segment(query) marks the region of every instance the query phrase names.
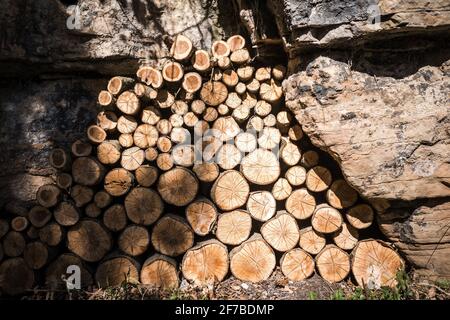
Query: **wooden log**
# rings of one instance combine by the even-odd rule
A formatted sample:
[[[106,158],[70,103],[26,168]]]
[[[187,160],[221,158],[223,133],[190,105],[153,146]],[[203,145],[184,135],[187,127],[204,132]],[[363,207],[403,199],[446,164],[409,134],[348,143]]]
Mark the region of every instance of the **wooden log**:
[[[231,66],[231,61],[229,57],[219,57],[221,58],[217,59],[217,67],[218,65],[220,69],[225,70],[230,68]]]
[[[24,293],[28,290],[31,290],[34,284],[35,280],[34,273],[32,269],[28,267],[28,266],[23,258],[13,258],[4,261],[0,265],[0,278],[2,279],[2,283],[0,285],[1,290],[7,295],[12,296],[16,296],[20,295]]]
[[[114,97],[110,92],[105,90],[101,90],[98,96],[97,102],[98,100],[99,105],[105,108],[111,107],[115,102],[115,98]]]
[[[250,215],[246,211],[242,210],[235,210],[229,212],[223,213],[218,216],[216,233],[215,234],[218,240],[225,244],[232,245],[238,245],[247,240],[250,235],[250,232],[252,228],[252,220]]]
[[[2,244],[3,250],[5,255],[9,257],[16,257],[21,256],[25,248],[26,244],[26,243],[25,239],[21,233],[16,231],[10,231],[3,237]]]
[[[243,153],[247,153],[256,150],[257,146],[257,141],[255,135],[249,132],[241,132],[235,137],[234,141],[237,148],[237,149]]]
[[[37,228],[41,228],[47,224],[51,219],[52,218],[52,214],[47,208],[40,206],[35,206],[30,209],[30,210],[28,214],[28,218],[31,224]],[[0,239],[2,235],[2,232],[0,232]]]
[[[238,77],[239,77],[241,81],[246,82],[252,79],[255,70],[254,67],[250,66],[246,65],[248,66],[243,66],[238,68],[237,71]]]
[[[182,116],[178,114],[173,114],[169,117],[169,121],[173,128],[172,130],[176,128],[178,128],[182,127],[184,123],[183,120],[183,116]]]
[[[116,163],[120,160],[121,156],[121,146],[118,140],[110,140],[109,141],[105,141],[100,144],[97,148],[97,158],[102,164],[111,165]]]
[[[265,222],[273,217],[276,211],[276,203],[275,199],[272,194],[268,191],[255,191],[250,193],[247,203],[247,210],[254,219]]]
[[[85,215],[88,217],[95,218],[99,217],[102,213],[102,210],[94,203],[89,203],[85,208]]]
[[[350,271],[350,260],[349,256],[346,252],[339,248],[334,245],[327,245],[315,258],[317,268],[321,276],[327,281],[331,283],[339,282],[345,279],[348,275]]]
[[[146,259],[144,263],[140,272],[140,279],[142,284],[152,286],[150,287],[165,290],[172,290],[178,288],[179,284],[177,265],[176,261],[173,259],[159,254],[155,254],[150,257]]]
[[[230,69],[228,69],[223,72],[222,79],[223,82],[227,87],[232,88],[236,86],[239,81],[238,75],[237,74],[234,70]]]
[[[185,73],[182,84],[182,88],[187,92],[190,93],[194,93],[201,89],[202,83],[202,78],[198,73],[194,72]]]
[[[263,149],[257,149],[244,157],[241,163],[240,170],[247,180],[255,184],[260,185],[267,185],[275,182],[278,178],[280,174],[280,165],[278,160],[274,153]]]
[[[149,246],[150,242],[150,237],[148,232],[146,228],[142,226],[136,225],[130,225],[125,228],[121,233],[118,240],[118,246],[121,251],[130,256],[137,256],[141,255],[146,252]]]
[[[120,133],[125,134],[132,134],[136,129],[138,125],[138,124],[135,118],[131,116],[125,115],[121,115],[123,116],[119,117],[117,125],[117,129]]]
[[[169,120],[167,119],[162,119],[157,123],[156,127],[158,131],[161,135],[169,135],[172,129],[172,126]]]
[[[122,168],[127,169],[125,170],[133,171],[137,169],[143,163],[145,156],[144,150],[143,150],[138,147],[133,147],[126,149],[122,152],[121,163]]]
[[[299,241],[299,229],[296,220],[291,215],[284,211],[279,211],[277,215],[266,222],[262,225],[261,229],[261,233],[264,239],[276,250],[282,252],[288,251],[292,249],[296,246]]]
[[[342,225],[340,229],[333,234],[333,240],[336,245],[340,248],[344,250],[351,250],[355,247],[358,242],[359,236],[358,230],[351,226],[351,225],[344,223],[342,223]]]
[[[178,167],[162,174],[159,179],[157,187],[159,193],[165,202],[177,206],[184,206],[193,201],[197,194],[199,186],[198,181],[193,173],[189,169]]]
[[[166,90],[159,90],[157,96],[155,100],[156,106],[162,109],[166,109],[171,107],[175,100],[175,96]]]
[[[286,72],[286,67],[282,65],[276,65],[276,66],[272,68],[272,77],[276,80],[280,81],[284,79]]]
[[[198,120],[200,121],[197,121],[194,127],[194,133],[197,137],[201,137],[203,136],[209,131],[210,127],[209,123],[207,121],[203,120]],[[190,141],[190,135],[189,133],[188,138],[183,142],[187,142]]]
[[[174,164],[180,166],[187,167],[191,167],[194,163],[195,157],[195,153],[194,146],[192,145],[183,145],[181,144],[174,147],[171,154],[172,155]]]
[[[218,68],[214,68],[211,70],[210,81],[221,81],[222,79],[222,75],[223,75],[222,71]]]
[[[102,209],[107,207],[111,204],[112,200],[112,198],[110,194],[105,190],[101,190],[97,192],[94,197],[94,201],[97,206]],[[106,182],[106,177],[105,180]]]
[[[52,150],[50,154],[49,161],[50,165],[56,169],[64,171],[70,168],[71,161],[70,156],[64,149],[60,148],[57,148]]]
[[[141,120],[144,124],[155,125],[156,125],[161,118],[161,116],[160,111],[156,108],[152,106],[151,106],[144,108],[141,115]]]
[[[247,125],[247,130],[252,130],[256,132],[260,132],[263,130],[264,126],[264,124],[263,119],[258,116],[253,116],[248,120]]]
[[[352,272],[359,286],[368,288],[369,289],[378,289],[385,286],[394,287],[397,285],[397,276],[398,272],[404,269],[404,262],[397,252],[392,249],[388,244],[379,240],[368,239],[358,242],[358,243],[352,252]]]
[[[165,255],[173,257],[178,256],[184,253],[194,245],[194,233],[188,223],[184,219],[179,216],[168,214],[159,219],[153,229],[151,237],[151,242],[155,250]]]
[[[242,158],[241,153],[233,144],[224,144],[219,150],[217,153],[217,163],[221,168],[225,170],[229,170],[234,168],[240,163]]]
[[[235,92],[230,92],[228,95],[226,100],[225,103],[229,108],[234,109],[240,106],[242,102],[242,100],[239,95]]]
[[[323,234],[317,232],[311,227],[307,227],[300,230],[300,237],[299,244],[300,248],[313,255],[317,254],[324,248],[326,244],[326,240]]]
[[[272,194],[275,200],[276,200],[280,201],[285,200],[290,196],[292,192],[292,188],[287,179],[283,178],[279,178],[274,184],[272,188]]]
[[[246,43],[245,38],[240,35],[234,35],[227,39],[228,48],[229,47],[231,52],[235,52],[236,51],[244,48]]]
[[[282,144],[280,150],[280,156],[283,161],[289,166],[294,166],[300,161],[301,157],[301,152],[297,145],[286,140],[282,140]]]
[[[238,82],[238,83],[235,87],[235,92],[239,94],[239,95],[243,95],[246,91],[246,85],[242,82]]]
[[[270,114],[263,118],[263,122],[265,127],[274,127],[276,124],[276,119],[275,115],[271,114]]]
[[[123,230],[127,225],[127,214],[125,208],[122,204],[115,204],[111,206],[104,212],[103,219],[103,224],[104,224],[106,228],[113,232],[117,232]]]
[[[259,136],[258,141],[259,146],[262,148],[270,150],[280,145],[281,137],[280,131],[277,128],[271,127],[265,127]]]
[[[184,72],[182,66],[177,62],[169,61],[163,66],[162,71],[162,75],[165,81],[172,83],[180,81],[183,77],[184,76]]]
[[[104,183],[104,188],[106,192],[110,195],[114,197],[118,197],[126,194],[130,189],[134,181],[133,175],[128,171],[122,168],[115,168],[108,172],[109,173],[105,176]]]
[[[81,259],[75,255],[70,253],[63,253],[58,257],[50,264],[46,270],[45,275],[45,283],[47,288],[51,290],[67,290],[67,285],[64,279],[67,273],[69,266],[78,266],[80,269],[80,284],[82,289],[85,289],[93,283],[92,277],[90,273]]]
[[[102,142],[106,139],[107,135],[105,131],[100,126],[96,125],[92,125],[88,127],[87,132],[87,136],[89,140],[90,141],[95,144],[98,144]]]
[[[116,95],[120,94],[120,93],[133,87],[133,86],[135,82],[133,78],[119,76],[115,76],[109,80],[107,87],[107,89],[111,94]]]
[[[245,105],[241,105],[234,109],[232,113],[232,116],[237,122],[242,124],[243,123],[249,118],[250,114],[250,109],[249,107]]]
[[[197,116],[192,112],[187,112],[183,117],[184,124],[186,125],[186,126],[191,128],[195,126],[199,120]]]
[[[340,179],[333,182],[330,187],[327,191],[326,196],[328,203],[335,208],[340,209],[347,208],[353,206],[356,202],[358,198],[358,195],[354,189],[348,185],[347,181]]]
[[[346,214],[347,221],[355,228],[360,230],[361,229],[365,229],[371,226],[374,218],[374,214],[373,210],[369,205],[365,204],[359,204],[349,209]]]
[[[140,148],[144,149],[155,146],[159,136],[158,130],[153,126],[148,124],[140,124],[136,129],[133,135],[133,140],[135,145]]]
[[[295,124],[295,125],[289,127],[288,132],[288,136],[291,141],[299,141],[303,136],[303,131],[300,125],[299,124]]]
[[[257,69],[255,73],[255,79],[261,82],[266,81],[271,79],[271,68],[269,67],[261,67]]]
[[[210,131],[199,139],[197,139],[195,147],[195,151],[201,154],[204,161],[208,162],[215,161],[214,157],[223,144],[220,138],[213,135],[219,135],[217,131]]]
[[[227,98],[228,94],[228,90],[226,86],[222,82],[214,81],[208,81],[203,84],[200,93],[201,98],[207,105],[212,106],[217,106],[224,102]]]
[[[129,192],[125,199],[124,203],[128,218],[135,224],[140,224],[148,226],[152,224],[160,217],[163,212],[164,208],[164,204],[159,194],[155,191],[151,189],[143,187],[136,187]]]
[[[237,171],[233,170],[228,170],[219,175],[219,176],[214,183],[211,190],[211,198],[216,205],[221,209],[226,211],[230,211],[238,208],[244,205],[247,201],[249,194],[250,189],[249,185],[243,175]]]
[[[175,143],[177,144],[180,143],[187,143],[190,139],[190,134],[188,130],[184,128],[180,127],[176,127],[178,128],[173,128],[170,135],[170,140]]]
[[[230,59],[232,62],[232,63],[240,65],[250,62],[250,54],[248,50],[244,48],[235,51],[231,53],[230,58]]]
[[[104,176],[105,169],[101,163],[97,160],[93,158],[89,157],[79,157],[73,162],[72,167],[72,176],[75,183],[87,186],[91,186],[96,185],[101,182]]]
[[[303,250],[299,248],[295,248],[285,253],[284,253],[280,261],[280,267],[282,272],[289,280],[294,281],[301,281],[310,277],[314,272],[315,264],[314,260],[308,253]]]
[[[167,171],[173,168],[174,164],[172,155],[169,153],[162,153],[158,155],[156,160],[156,164],[158,168],[164,171]]]
[[[342,225],[343,219],[339,211],[331,207],[326,204],[322,204],[317,206],[312,216],[311,221],[312,227],[317,231],[326,234],[336,232]]]
[[[225,41],[219,40],[215,41],[214,41],[211,47],[211,51],[214,58],[218,59],[225,56],[229,56],[230,54],[230,49],[228,45]]]
[[[154,167],[149,165],[143,165],[136,169],[135,174],[136,179],[139,185],[145,187],[149,187],[153,185],[156,181],[158,177],[158,172],[157,168]]]
[[[276,116],[277,122],[277,126],[282,130],[287,133],[293,121],[293,117],[292,113],[288,110],[282,110],[278,112]]]
[[[39,237],[40,241],[49,246],[55,246],[59,245],[62,241],[64,237],[64,232],[62,228],[59,224],[55,223],[51,223],[46,225],[39,230]]]
[[[194,100],[193,102],[192,100],[191,107],[190,105],[192,112],[193,112],[197,115],[201,115],[205,111],[206,107],[205,103],[201,100]]]
[[[259,234],[255,233],[251,238],[232,250],[230,253],[230,268],[233,275],[238,279],[242,281],[255,282],[259,282],[268,279],[272,273],[276,265],[276,259],[273,250]]]
[[[221,139],[220,140],[224,142],[233,139],[241,132],[240,128],[235,119],[230,116],[226,116],[228,117],[222,117],[217,119],[214,123],[212,127],[212,129],[218,131],[214,133],[216,134],[214,135]]]
[[[101,260],[112,248],[112,241],[110,233],[99,223],[93,220],[82,220],[70,228],[67,234],[67,248],[86,262],[96,262]]]
[[[286,210],[291,214],[297,219],[301,219],[303,220],[311,217],[314,211],[316,206],[316,202],[314,197],[309,193],[307,189],[302,188],[294,191],[289,196],[286,201]]]
[[[139,80],[148,85],[150,85],[154,88],[157,89],[161,87],[164,81],[162,75],[160,71],[154,68],[147,66],[142,66],[137,70],[136,74]]]
[[[133,135],[128,133],[124,133],[120,135],[118,139],[120,146],[126,148],[132,147],[134,143],[133,136]]]
[[[119,110],[125,114],[130,115],[135,115],[139,112],[140,108],[140,101],[139,99],[134,92],[130,91],[125,91],[118,97],[116,105]]]
[[[207,107],[203,115],[203,120],[208,121],[206,122],[211,122],[215,121],[218,117],[218,113],[216,109],[212,107]]]
[[[94,195],[94,191],[90,188],[86,186],[80,185],[76,185],[72,187],[70,194],[75,203],[76,207],[82,207],[84,206],[91,201]]]
[[[153,147],[152,147],[145,149],[145,158],[146,160],[152,162],[150,161],[155,161],[157,159],[158,153],[157,149]]]
[[[11,221],[11,226],[12,230],[19,232],[26,230],[29,224],[29,222],[27,218],[22,216],[17,216],[19,217],[14,217]]]
[[[191,55],[193,51],[193,46],[191,40],[187,37],[183,35],[180,34],[176,36],[174,41],[170,49],[170,55],[176,60],[180,61],[184,61],[188,59]]]
[[[61,191],[56,185],[50,184],[40,186],[36,194],[36,199],[39,205],[48,208],[55,206],[59,201],[61,197]]]
[[[308,171],[306,177],[306,186],[310,191],[317,192],[326,191],[324,190],[328,189],[332,182],[332,176],[330,171],[326,168],[322,166],[315,166]]]
[[[256,95],[252,93],[247,91],[241,96],[242,98],[242,105],[247,107],[250,109],[254,108],[256,105],[258,100]]]
[[[275,103],[279,102],[283,95],[281,84],[275,80],[272,79],[268,81],[261,83],[260,87],[259,94],[261,98],[262,99],[270,103]]]
[[[123,255],[119,255],[115,254],[100,263],[96,271],[95,276],[96,283],[102,288],[116,287],[121,285],[126,282],[127,283],[133,283],[135,284],[139,282],[139,274],[140,266],[135,260],[130,257]]]
[[[204,236],[210,233],[217,219],[217,210],[215,206],[212,202],[205,198],[199,198],[191,203],[187,206],[185,212],[187,220],[194,232],[195,233],[201,236]]]
[[[272,106],[268,103],[265,101],[261,100],[257,102],[255,106],[255,113],[259,116],[264,117],[270,114],[272,110]]]
[[[157,91],[150,87],[141,83],[136,83],[133,90],[137,97],[142,100],[146,102],[149,102],[157,98]]]
[[[207,51],[203,50],[196,50],[192,58],[192,65],[194,69],[200,72],[204,72],[210,69],[211,65],[209,53]]]
[[[179,100],[174,100],[176,101],[172,104],[171,109],[172,113],[182,115],[182,116],[186,114],[189,110],[189,106],[188,105],[185,101]]]
[[[55,183],[60,189],[68,191],[72,185],[73,181],[73,179],[71,175],[67,173],[61,172],[63,173],[58,173],[56,179]]]
[[[215,239],[198,243],[195,247],[188,250],[184,256],[182,262],[182,272],[184,277],[190,281],[192,281],[198,285],[212,284],[220,282],[224,279],[228,272],[229,266],[228,252],[227,247]]]
[[[0,239],[8,233],[9,229],[9,225],[8,221],[4,219],[0,219]],[[47,209],[43,207],[39,207],[39,208],[44,208],[42,209],[49,210]],[[51,217],[51,213],[50,212],[50,217]],[[47,211],[49,212],[51,211]]]
[[[65,201],[58,203],[58,205],[54,211],[54,217],[57,223],[62,226],[66,227],[75,225],[79,220],[80,218],[80,214],[78,210],[72,203]]]
[[[76,140],[73,144],[72,142],[71,150],[73,155],[74,155],[77,157],[83,157],[88,156],[91,154],[92,150],[92,145],[81,140]]]
[[[203,163],[195,164],[193,168],[193,171],[196,175],[199,180],[203,182],[212,182],[216,180],[219,175],[219,168],[217,164],[215,163],[209,163],[205,162]]]
[[[44,267],[48,261],[49,255],[48,249],[46,245],[38,241],[34,241],[36,242],[31,242],[26,245],[23,255],[25,261],[30,268],[34,270],[38,270]]]
[[[294,186],[299,186],[306,182],[306,169],[300,166],[294,166],[289,168],[286,172],[285,176],[289,183]]]

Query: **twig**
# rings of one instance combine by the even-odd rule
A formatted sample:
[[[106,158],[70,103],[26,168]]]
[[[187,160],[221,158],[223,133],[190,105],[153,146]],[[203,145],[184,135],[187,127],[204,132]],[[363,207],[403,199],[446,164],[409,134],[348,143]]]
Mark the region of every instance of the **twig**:
[[[438,286],[433,284],[425,283],[418,283],[418,285],[423,286],[431,287],[434,288],[443,294],[447,296],[450,296],[450,293],[444,290]]]

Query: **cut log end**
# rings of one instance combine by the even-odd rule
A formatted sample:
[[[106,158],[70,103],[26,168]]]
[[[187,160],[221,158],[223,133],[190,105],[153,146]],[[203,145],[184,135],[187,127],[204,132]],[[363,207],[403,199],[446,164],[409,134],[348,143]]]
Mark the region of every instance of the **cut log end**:
[[[188,223],[181,217],[173,215],[167,215],[158,220],[158,221],[153,229],[151,237],[151,242],[154,248],[161,253],[173,257],[178,256],[184,253],[194,245],[194,234]]]
[[[223,213],[218,217],[216,235],[217,239],[226,244],[233,245],[239,245],[244,241],[248,239],[251,230],[252,224],[251,216],[246,212],[242,210],[236,210],[231,212]]]
[[[333,245],[327,245],[316,257],[316,265],[319,272],[322,277],[328,282],[333,283],[341,281],[345,279],[348,275],[350,271],[350,260],[349,256],[346,252],[339,248]]]

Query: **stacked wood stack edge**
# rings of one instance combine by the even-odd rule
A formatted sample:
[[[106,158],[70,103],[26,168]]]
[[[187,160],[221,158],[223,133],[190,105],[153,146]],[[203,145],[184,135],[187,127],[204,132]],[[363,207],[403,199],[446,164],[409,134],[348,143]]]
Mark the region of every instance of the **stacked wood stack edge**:
[[[42,185],[36,193],[37,204],[24,214],[0,219],[0,289],[7,295],[21,294],[39,284],[53,290],[64,290],[65,284],[61,277],[72,264],[80,267],[82,288],[92,285],[103,287],[118,285],[125,280],[134,281],[164,289],[177,288],[181,277],[200,285],[220,282],[231,274],[243,281],[257,282],[268,279],[278,264],[285,277],[296,282],[317,272],[328,282],[338,282],[352,275],[359,285],[395,286],[397,271],[403,267],[403,261],[389,245],[379,240],[363,239],[359,234],[371,225],[374,218],[374,212],[343,179],[333,179],[334,174],[321,163],[317,151],[300,148],[303,134],[300,126],[283,104],[282,82],[286,71],[284,66],[254,66],[243,36],[235,35],[224,41],[215,41],[210,51],[196,50],[189,39],[181,35],[175,37],[170,58],[159,68],[140,66],[135,78],[114,76],[98,97],[100,108],[96,124],[87,128],[87,139],[73,142],[70,151],[59,148],[50,153],[50,164],[57,169],[55,184]]]

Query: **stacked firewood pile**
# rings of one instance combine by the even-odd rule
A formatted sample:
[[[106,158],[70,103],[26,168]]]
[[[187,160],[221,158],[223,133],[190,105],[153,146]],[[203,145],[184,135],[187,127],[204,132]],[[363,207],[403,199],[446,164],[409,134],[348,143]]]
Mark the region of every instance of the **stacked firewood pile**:
[[[98,103],[101,107],[96,123],[87,128],[87,140],[74,141],[70,151],[58,148],[51,153],[50,163],[58,172],[54,184],[42,185],[36,193],[37,204],[22,216],[13,216],[0,220],[0,287],[5,294],[20,294],[40,283],[53,290],[64,288],[63,276],[72,265],[80,267],[82,288],[94,284],[102,287],[118,285],[126,279],[166,289],[177,287],[181,277],[201,285],[222,281],[230,273],[241,280],[255,282],[267,279],[278,264],[287,278],[298,281],[311,276],[315,270],[327,281],[338,282],[353,274],[358,284],[394,285],[396,272],[404,265],[401,259],[385,242],[360,237],[360,231],[371,226],[374,216],[372,208],[361,200],[353,189],[322,163],[318,152],[302,147],[302,128],[284,106],[281,83],[286,73],[285,66],[254,66],[243,36],[235,35],[224,41],[215,41],[210,51],[195,50],[190,39],[180,35],[174,41],[170,56],[161,69],[141,65],[135,78],[115,76],[98,96]]]

